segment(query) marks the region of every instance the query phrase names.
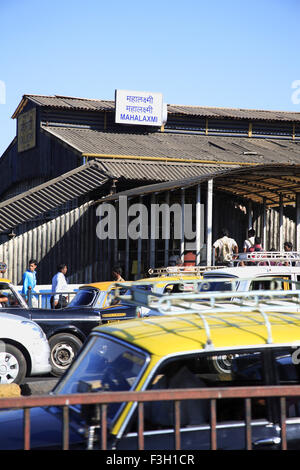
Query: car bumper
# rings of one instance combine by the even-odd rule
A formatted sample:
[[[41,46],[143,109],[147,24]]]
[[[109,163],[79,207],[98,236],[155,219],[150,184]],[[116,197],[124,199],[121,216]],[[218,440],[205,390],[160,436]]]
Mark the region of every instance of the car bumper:
[[[51,371],[50,358],[50,348],[47,340],[41,345],[41,343],[33,343],[30,348],[31,361],[32,365],[31,370],[31,375],[42,375],[47,374]]]

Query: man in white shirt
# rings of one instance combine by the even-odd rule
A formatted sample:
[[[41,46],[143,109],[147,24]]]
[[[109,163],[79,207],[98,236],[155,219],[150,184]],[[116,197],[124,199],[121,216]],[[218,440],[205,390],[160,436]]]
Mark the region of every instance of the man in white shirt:
[[[229,233],[227,229],[222,229],[220,234],[220,238],[215,241],[213,245],[215,251],[215,255],[216,265],[221,265],[228,266],[232,265],[232,260],[235,254],[238,254],[238,246],[235,240],[228,237]]]
[[[65,276],[67,272],[67,265],[65,264],[60,264],[57,269],[58,270],[57,274],[53,276],[52,281],[52,292],[58,293],[61,292],[66,292],[68,289],[68,285]],[[57,309],[66,307],[67,303],[67,300],[65,296],[57,295],[55,295],[50,298],[51,308]]]
[[[247,252],[249,252],[251,247],[254,247],[255,241],[255,230],[253,229],[249,229],[248,232],[248,237],[244,242],[243,249],[244,253]]]

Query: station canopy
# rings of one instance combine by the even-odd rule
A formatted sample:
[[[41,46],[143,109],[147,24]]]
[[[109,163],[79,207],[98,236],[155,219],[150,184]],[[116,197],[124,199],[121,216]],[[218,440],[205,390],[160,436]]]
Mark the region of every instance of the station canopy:
[[[204,174],[199,176],[161,183],[138,187],[130,190],[117,193],[101,199],[98,203],[116,200],[120,196],[134,197],[169,191],[182,188],[188,188],[206,182],[212,178],[214,182],[214,191],[221,191],[260,204],[265,203],[267,207],[275,207],[281,204],[286,205],[295,205],[296,201],[296,195],[300,190],[300,165],[271,164],[267,165],[256,165],[245,168],[212,169]]]

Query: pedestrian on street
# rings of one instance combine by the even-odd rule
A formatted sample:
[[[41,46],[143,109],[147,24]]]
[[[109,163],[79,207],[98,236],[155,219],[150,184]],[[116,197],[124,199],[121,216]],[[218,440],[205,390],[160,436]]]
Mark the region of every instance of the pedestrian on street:
[[[112,270],[112,275],[113,281],[118,282],[125,282],[125,281],[122,276],[123,271],[122,270],[121,266],[117,265],[118,266],[114,266]]]
[[[229,237],[229,233],[227,229],[223,228],[220,233],[220,238],[214,242],[213,247],[215,251],[215,255],[216,265],[227,266],[232,266],[232,261],[238,253],[238,247],[237,243],[234,239]]]
[[[35,292],[36,282],[36,274],[37,262],[35,259],[31,259],[28,264],[28,268],[24,274],[22,279],[23,283],[22,294],[27,302],[28,302],[30,294],[32,294]],[[35,297],[31,297],[32,306],[36,306],[36,299]]]
[[[248,237],[244,242],[243,249],[243,253],[252,251],[253,250],[249,250],[254,246],[255,242],[255,230],[252,228],[248,230]]]
[[[66,292],[68,288],[67,280],[65,276],[67,272],[67,265],[62,263],[63,264],[58,265],[57,269],[57,273],[53,276],[52,281],[52,292],[55,293]],[[66,297],[61,295],[56,295],[52,296],[50,300],[51,308],[56,309],[60,309],[66,307],[68,302]]]

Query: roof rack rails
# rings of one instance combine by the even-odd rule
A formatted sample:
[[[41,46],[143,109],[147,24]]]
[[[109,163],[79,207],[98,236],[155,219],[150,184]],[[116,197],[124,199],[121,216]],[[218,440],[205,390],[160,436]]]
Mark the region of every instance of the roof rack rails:
[[[202,319],[207,339],[205,348],[213,348],[213,344],[210,333],[209,320],[216,319],[228,324],[228,316],[233,316],[237,317],[249,313],[250,315],[246,317],[251,320],[251,314],[256,313],[261,315],[267,330],[267,343],[272,344],[272,329],[269,316],[280,313],[283,314],[284,321],[300,320],[300,289],[296,289],[284,292],[280,290],[236,292],[231,291],[219,292],[209,292],[210,299],[207,292],[199,292],[196,294],[179,294],[167,295],[150,292],[142,289],[134,282],[125,284],[131,289],[129,294],[123,295],[119,293],[121,288],[124,289],[124,283],[116,283],[115,297],[126,302],[139,306],[145,306],[156,310],[163,315],[170,315],[175,316],[189,314],[196,314]]]
[[[225,266],[167,266],[169,267],[154,268],[150,268],[148,271],[149,274],[154,276],[171,275],[189,275],[191,274],[200,275],[204,272],[208,270],[219,269],[227,267]]]
[[[252,251],[254,252],[240,253],[232,257],[232,262],[238,265],[245,262],[250,263],[254,262],[259,264],[276,265],[282,265],[283,263],[286,265],[292,265],[292,263],[300,263],[300,252],[293,251],[289,252],[285,252],[263,251],[258,252]]]
[[[266,290],[235,291],[234,284],[241,282],[250,280],[253,278],[230,278],[226,279],[226,283],[231,285],[231,289],[224,291],[210,291],[204,290],[208,280],[190,280],[186,281],[182,280],[172,281],[172,285],[179,285],[182,292],[173,294],[156,292],[150,288],[155,287],[156,281],[138,281],[115,283],[116,287],[113,293],[113,297],[130,303],[156,309],[161,313],[167,313],[169,307],[180,307],[180,309],[171,313],[184,313],[192,308],[198,311],[208,307],[210,309],[224,310],[224,301],[226,301],[226,310],[229,311],[233,308],[236,312],[236,306],[249,306],[242,301],[250,301],[254,302],[250,306],[261,307],[265,305],[269,308],[272,306],[271,301],[280,300],[281,304],[276,304],[274,308],[283,310],[283,309],[293,305],[300,304],[300,282],[268,276],[259,278],[260,281],[273,281],[272,289]],[[281,290],[282,281],[296,287],[289,290]],[[219,279],[210,278],[209,282],[219,281]],[[125,293],[121,293],[124,289],[128,289]],[[192,300],[192,306],[187,302]]]

